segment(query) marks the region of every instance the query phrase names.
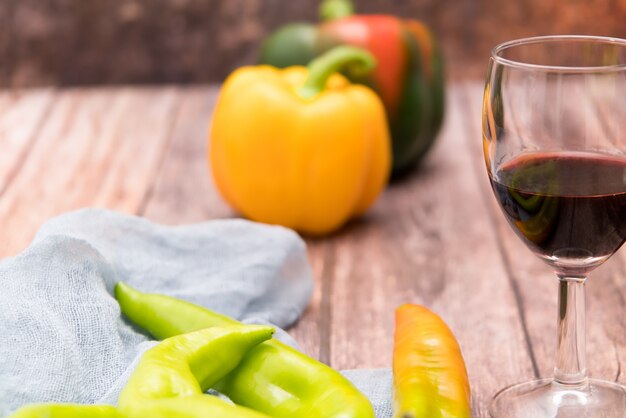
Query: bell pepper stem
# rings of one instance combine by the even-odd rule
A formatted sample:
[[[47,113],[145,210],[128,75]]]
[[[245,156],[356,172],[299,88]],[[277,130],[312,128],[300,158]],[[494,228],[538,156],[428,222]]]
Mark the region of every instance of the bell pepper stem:
[[[321,20],[325,21],[329,21],[346,17],[350,16],[354,14],[354,6],[351,0],[324,0],[320,5],[319,9],[319,13]]]
[[[310,99],[314,97],[324,90],[327,80],[332,74],[348,67],[354,75],[363,75],[369,73],[376,65],[376,61],[372,54],[360,48],[349,46],[339,46],[330,50],[321,56],[312,61],[308,66],[308,76],[303,86],[298,90],[298,94],[305,99]]]

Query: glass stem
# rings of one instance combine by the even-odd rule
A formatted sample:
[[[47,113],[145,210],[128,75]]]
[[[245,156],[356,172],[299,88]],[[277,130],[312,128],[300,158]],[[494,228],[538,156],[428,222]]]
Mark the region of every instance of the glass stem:
[[[585,283],[586,277],[576,277],[559,275],[558,322],[558,336],[556,358],[556,365],[554,371],[554,378],[557,383],[574,386],[581,386],[587,383],[585,336]]]

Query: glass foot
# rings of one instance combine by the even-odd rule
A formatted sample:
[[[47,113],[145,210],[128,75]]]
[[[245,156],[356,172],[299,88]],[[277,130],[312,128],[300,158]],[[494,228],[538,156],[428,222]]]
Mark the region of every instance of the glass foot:
[[[586,384],[574,386],[556,383],[553,379],[542,379],[515,385],[504,389],[495,395],[489,407],[490,415],[494,418],[593,418],[597,417],[608,418],[626,418],[626,388],[616,383],[605,381],[590,379]]]

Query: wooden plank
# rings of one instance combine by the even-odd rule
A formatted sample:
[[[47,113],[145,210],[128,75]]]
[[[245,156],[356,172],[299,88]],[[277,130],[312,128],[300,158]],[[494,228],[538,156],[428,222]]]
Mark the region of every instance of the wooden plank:
[[[322,349],[327,346],[327,340],[322,341],[322,330],[329,329],[328,316],[324,314],[328,312],[326,303],[327,299],[323,300],[324,284],[322,280],[329,267],[329,252],[332,251],[330,244],[319,240],[313,241],[308,239],[308,256],[313,270],[314,282],[314,289],[312,298],[306,310],[303,315],[295,325],[289,331],[290,335],[297,341],[302,351],[307,354],[327,364],[329,363],[329,358],[327,352]]]
[[[54,91],[50,89],[38,89],[18,92],[3,91],[0,95],[0,197],[8,186],[15,176],[26,156],[52,105],[54,98]]]
[[[482,150],[477,139],[474,144],[470,144],[471,158],[474,162],[474,170],[485,179],[481,185],[486,202],[487,213],[493,219],[499,242],[504,251],[505,260],[511,273],[511,278],[513,285],[520,289],[526,290],[539,289],[534,297],[528,298],[526,293],[520,293],[522,314],[526,325],[528,329],[534,331],[538,330],[547,331],[545,327],[549,321],[553,328],[556,317],[556,294],[555,281],[552,273],[538,260],[529,251],[514,234],[504,219],[489,187],[489,181],[485,169]],[[467,85],[464,108],[468,109],[467,118],[468,131],[475,132],[480,136],[483,86],[477,83]],[[530,334],[533,358],[538,357],[543,360],[547,358],[549,352],[553,352],[555,337],[554,331],[544,338],[536,332]],[[546,367],[546,362],[537,365],[539,374],[545,375]],[[538,377],[531,374],[518,376],[520,381]],[[531,284],[531,289],[526,289],[525,284]]]
[[[13,90],[4,89],[0,89],[0,115],[1,115],[14,104],[16,100],[20,95]]]
[[[41,223],[53,216],[70,210],[96,205],[133,213],[137,211],[160,163],[177,106],[178,98],[175,89],[82,89],[59,92],[57,102],[42,127],[28,156],[23,163],[21,169],[0,200],[0,228],[3,232],[3,239],[0,243],[0,257],[15,254],[26,246]]]
[[[394,308],[403,302],[423,303],[442,315],[458,337],[465,355],[473,389],[474,417],[486,417],[486,403],[495,390],[533,375],[533,354],[542,373],[551,369],[554,337],[555,283],[551,273],[510,232],[491,196],[480,150],[480,120],[481,86],[473,85],[465,96],[452,86],[447,123],[437,145],[421,169],[405,181],[392,185],[366,217],[327,239],[307,240],[316,282],[313,301],[302,319],[291,331],[306,352],[338,368],[386,367],[390,365]],[[0,227],[3,231],[0,255],[16,254],[26,244],[39,224],[52,215],[76,208],[95,204],[133,213],[141,213],[152,220],[168,223],[184,223],[234,215],[215,190],[206,165],[206,130],[217,92],[216,88],[194,87],[181,91],[174,89],[146,89],[74,90],[61,92],[35,138],[22,165],[0,199]],[[624,359],[624,259],[615,257],[590,281],[589,314],[605,323],[589,329],[592,373],[616,376],[623,382],[619,365]],[[619,307],[604,310],[601,304]],[[526,349],[531,342],[532,354]]]
[[[236,216],[219,194],[212,179],[207,159],[208,129],[212,112],[219,92],[217,87],[195,87],[181,90],[183,97],[182,104],[173,128],[171,142],[153,188],[141,211],[143,215],[158,222],[173,224],[198,222],[210,219]]]
[[[518,312],[515,295],[510,286],[505,265],[500,257],[495,232],[487,211],[465,138],[473,134],[480,145],[479,131],[470,131],[462,116],[466,110],[459,98],[459,90],[452,87],[445,127],[436,146],[423,165],[412,177],[389,187],[376,205],[364,219],[354,223],[330,240],[335,247],[331,294],[331,365],[337,368],[390,367],[392,354],[393,316],[396,307],[407,302],[423,304],[440,314],[450,326],[460,342],[468,368],[472,388],[474,417],[487,417],[486,406],[491,396],[499,389],[533,373],[533,366],[526,347],[526,340]]]
[[[129,91],[121,106],[123,118],[117,120],[109,138],[117,142],[115,149],[103,150],[102,156],[115,155],[106,169],[106,175],[101,182],[100,190],[94,202],[95,206],[112,208],[130,213],[138,213],[147,193],[154,183],[160,166],[163,162],[170,139],[173,126],[180,104],[180,93],[175,87],[168,88],[138,89]]]
[[[486,193],[489,216],[496,220],[498,239],[505,251],[505,258],[510,265],[513,281],[520,291],[524,320],[527,326],[533,353],[539,373],[543,377],[550,377],[553,372],[556,334],[557,279],[551,269],[531,253],[509,227],[490,191]],[[587,347],[589,372],[594,377],[612,379],[618,378],[620,382],[626,381],[621,371],[621,364],[626,358],[626,339],[624,335],[625,302],[626,288],[623,283],[625,268],[623,255],[610,260],[591,274],[587,287]],[[481,115],[477,104],[482,96],[482,85],[476,83],[468,84],[465,97],[468,121],[473,132],[480,132]],[[471,148],[476,172],[484,173],[484,166],[481,147],[475,144]],[[586,124],[585,129],[597,128],[599,124]],[[485,174],[484,188],[488,190],[488,182]],[[520,376],[520,381],[534,376]]]
[[[598,121],[601,125],[604,140],[614,144],[621,144],[622,146],[617,148],[620,152],[624,152],[623,145],[626,138],[626,95],[623,94],[626,89],[626,77],[613,74],[609,74],[594,80],[593,89],[593,96],[592,101],[588,99],[584,102],[596,112]]]

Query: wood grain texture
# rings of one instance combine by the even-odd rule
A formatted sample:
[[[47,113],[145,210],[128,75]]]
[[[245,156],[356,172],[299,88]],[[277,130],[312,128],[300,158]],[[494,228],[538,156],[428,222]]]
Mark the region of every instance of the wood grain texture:
[[[486,404],[493,393],[505,385],[515,383],[522,376],[532,374],[532,364],[527,349],[526,340],[504,264],[499,254],[495,235],[477,180],[474,176],[465,139],[469,132],[462,117],[463,110],[457,94],[453,91],[445,127],[437,145],[421,169],[403,182],[391,186],[366,218],[353,224],[330,241],[334,243],[334,268],[331,274],[331,364],[338,368],[375,367],[390,367],[392,352],[393,316],[395,308],[407,302],[424,304],[440,314],[457,336],[465,357],[473,387],[474,417],[486,416]]]
[[[220,81],[237,66],[252,63],[257,59],[260,43],[267,34],[281,25],[293,21],[316,22],[319,0],[90,0],[2,0],[0,11],[0,86],[14,85],[55,84],[67,85],[90,84]],[[528,0],[513,2],[494,0],[355,0],[357,9],[363,13],[392,13],[404,18],[422,19],[439,35],[448,63],[450,77],[483,77],[490,49],[497,43],[516,38],[546,34],[593,34],[626,38],[626,3],[622,0]]]
[[[32,90],[24,92],[3,92],[0,96],[0,197],[2,195],[12,180],[16,176],[22,165],[52,106],[54,94],[50,88],[43,90]]]
[[[534,376],[551,374],[555,339],[556,281],[550,271],[526,249],[504,221],[490,190],[481,155],[480,136],[482,85],[473,82],[465,86],[451,85],[444,130],[422,167],[409,177],[390,186],[368,214],[327,239],[306,239],[315,281],[314,298],[301,320],[290,330],[305,352],[339,369],[390,366],[394,308],[405,302],[422,303],[440,314],[457,336],[467,362],[472,388],[474,417],[487,417],[486,402],[497,389]],[[0,183],[5,185],[0,198],[0,257],[16,254],[26,245],[39,225],[51,216],[85,206],[101,206],[145,216],[156,222],[179,224],[237,216],[222,200],[211,180],[207,163],[207,129],[218,92],[218,87],[191,87],[88,89],[29,91],[16,95],[0,91],[0,147],[11,152],[0,153]],[[626,382],[621,366],[626,360],[626,280],[626,256],[622,252],[595,272],[589,282],[589,363],[593,375]],[[602,123],[594,123],[588,129],[606,129]]]
[[[312,298],[306,310],[295,326],[289,330],[290,335],[297,341],[303,352],[329,365],[330,361],[328,354],[328,338],[329,320],[328,315],[329,309],[325,283],[323,278],[326,277],[332,257],[332,247],[326,243],[308,241],[308,256],[312,267],[314,278],[314,289]]]
[[[14,255],[28,244],[39,225],[50,217],[71,210],[87,206],[102,206],[130,213],[136,213],[161,161],[178,100],[178,91],[171,89],[113,89],[94,91],[78,89],[58,93],[53,108],[41,127],[17,173],[8,183],[0,201],[0,225],[4,238],[0,243],[0,256]],[[27,115],[31,109],[24,109]]]
[[[487,190],[488,209],[496,224],[498,240],[504,251],[506,262],[509,266],[514,284],[519,290],[521,310],[530,340],[533,357],[536,361],[537,371],[542,378],[552,376],[556,344],[557,290],[557,279],[552,270],[535,256],[531,252],[514,233],[502,214],[490,190]],[[625,274],[623,250],[591,274],[587,286],[587,346],[588,368],[591,376],[603,379],[625,381],[621,368],[626,355],[626,340],[623,336],[626,314],[624,310],[625,292],[624,275]],[[473,82],[465,89],[468,114],[468,125],[474,124],[472,129],[476,134],[473,142],[479,143],[482,96],[482,86]],[[476,146],[471,158],[476,162],[475,170],[481,173],[485,172],[481,148]],[[583,129],[599,129],[600,125],[593,121],[580,128]],[[485,173],[484,189],[488,189],[488,181]]]
[[[147,217],[162,223],[189,223],[218,218],[231,217],[235,214],[221,198],[213,183],[207,159],[208,139],[208,129],[213,108],[217,99],[218,91],[217,87],[189,87],[181,90],[183,99],[172,130],[170,143],[165,153],[165,159],[160,169],[153,188],[139,212]]]

